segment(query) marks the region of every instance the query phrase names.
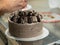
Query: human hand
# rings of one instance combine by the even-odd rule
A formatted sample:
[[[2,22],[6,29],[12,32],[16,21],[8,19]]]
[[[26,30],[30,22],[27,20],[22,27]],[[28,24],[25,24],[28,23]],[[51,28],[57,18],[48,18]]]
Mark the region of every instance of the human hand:
[[[4,12],[10,12],[20,9],[24,8],[27,4],[27,0],[1,0],[0,3],[0,5],[4,6],[2,7]],[[2,10],[2,9],[1,8],[1,10]]]

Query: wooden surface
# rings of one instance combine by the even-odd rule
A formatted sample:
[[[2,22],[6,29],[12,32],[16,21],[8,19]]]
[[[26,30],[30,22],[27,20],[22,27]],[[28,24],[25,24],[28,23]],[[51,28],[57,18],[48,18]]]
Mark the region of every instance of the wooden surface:
[[[3,44],[9,43],[9,45],[18,45],[18,43],[14,40],[10,39],[6,37],[5,32],[6,28],[0,23],[0,45],[5,45]],[[7,43],[7,41],[8,41],[8,42]]]
[[[0,45],[4,45],[4,43],[1,39],[0,37]]]

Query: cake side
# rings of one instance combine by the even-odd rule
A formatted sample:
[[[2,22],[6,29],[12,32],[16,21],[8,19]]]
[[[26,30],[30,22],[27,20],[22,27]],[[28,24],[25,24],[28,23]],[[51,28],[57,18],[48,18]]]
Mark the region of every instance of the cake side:
[[[37,12],[31,11],[24,11],[26,12],[22,11],[16,14],[19,14],[17,15],[16,16],[14,12],[14,15],[9,19],[8,23],[9,21],[9,31],[11,35],[16,37],[23,38],[29,38],[37,36],[43,33],[42,29],[43,27],[43,23],[41,21],[42,16],[38,14],[35,13]]]
[[[30,25],[28,23],[27,25],[21,24],[23,25],[19,24],[20,25],[16,24],[15,24],[9,21],[9,31],[13,36],[23,38],[28,38],[37,36],[41,34],[42,34],[42,26],[43,28],[42,22]]]

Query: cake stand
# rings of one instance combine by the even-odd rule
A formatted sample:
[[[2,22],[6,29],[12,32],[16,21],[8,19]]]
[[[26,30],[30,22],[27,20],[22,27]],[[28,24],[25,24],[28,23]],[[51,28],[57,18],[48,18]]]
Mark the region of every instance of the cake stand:
[[[29,38],[20,38],[12,36],[10,34],[8,28],[5,32],[5,33],[7,37],[15,40],[19,42],[17,43],[26,42],[32,42],[44,39],[46,37],[49,35],[49,31],[45,28],[43,26],[43,33],[35,37]],[[26,45],[33,45],[31,43],[29,44],[26,43]],[[23,45],[25,45],[24,43]]]

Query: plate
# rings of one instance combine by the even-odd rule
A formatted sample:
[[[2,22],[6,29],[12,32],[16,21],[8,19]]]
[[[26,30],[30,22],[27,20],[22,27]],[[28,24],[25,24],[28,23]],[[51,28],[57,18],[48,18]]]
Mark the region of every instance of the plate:
[[[55,13],[49,12],[42,12],[41,15],[42,13],[43,17],[42,21],[46,23],[53,22],[60,22],[60,15]]]
[[[35,37],[29,38],[20,38],[12,36],[10,34],[8,28],[5,32],[6,36],[12,39],[20,41],[35,41],[40,40],[48,36],[49,35],[49,31],[45,28],[43,28],[43,33]]]

